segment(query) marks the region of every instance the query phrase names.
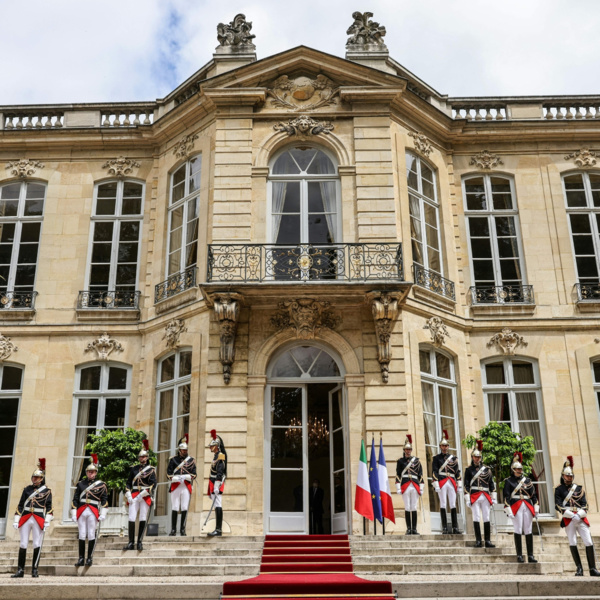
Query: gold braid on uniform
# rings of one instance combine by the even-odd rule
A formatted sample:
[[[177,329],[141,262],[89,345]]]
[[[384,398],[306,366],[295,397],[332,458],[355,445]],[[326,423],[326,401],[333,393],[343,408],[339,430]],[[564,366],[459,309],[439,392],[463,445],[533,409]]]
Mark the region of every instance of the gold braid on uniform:
[[[51,489],[48,488],[42,492],[37,494],[29,501],[31,506],[35,508],[42,509],[46,509],[46,501],[48,497],[51,493]],[[53,512],[53,508],[47,511],[49,512]]]

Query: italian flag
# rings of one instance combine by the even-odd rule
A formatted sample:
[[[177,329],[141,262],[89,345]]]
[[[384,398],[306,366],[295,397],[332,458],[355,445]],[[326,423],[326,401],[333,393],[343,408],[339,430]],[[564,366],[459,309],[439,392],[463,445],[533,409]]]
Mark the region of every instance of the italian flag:
[[[368,472],[366,452],[364,442],[364,440],[361,440],[361,450],[355,498],[355,510],[362,516],[372,521],[374,520],[374,516]]]

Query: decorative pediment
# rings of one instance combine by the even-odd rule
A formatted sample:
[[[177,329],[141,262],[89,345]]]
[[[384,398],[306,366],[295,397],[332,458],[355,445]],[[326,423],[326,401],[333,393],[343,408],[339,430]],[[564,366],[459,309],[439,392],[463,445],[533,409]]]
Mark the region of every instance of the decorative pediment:
[[[487,344],[488,349],[495,346],[502,350],[503,354],[511,356],[515,354],[515,350],[520,346],[525,348],[528,344],[521,335],[518,334],[509,328],[503,328],[501,332],[492,336]]]
[[[309,111],[338,102],[339,88],[332,80],[323,74],[319,74],[314,77],[303,75],[297,76],[281,75],[267,89],[268,100],[267,105],[278,108],[283,108],[295,111]]]

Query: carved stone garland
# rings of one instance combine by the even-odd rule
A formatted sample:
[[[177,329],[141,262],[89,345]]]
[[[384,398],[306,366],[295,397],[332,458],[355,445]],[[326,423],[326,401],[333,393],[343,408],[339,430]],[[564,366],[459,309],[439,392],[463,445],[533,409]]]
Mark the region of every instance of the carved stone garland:
[[[584,147],[576,151],[565,156],[565,160],[574,159],[575,164],[580,168],[585,167],[592,167],[596,165],[597,159],[598,157],[596,152],[592,151],[588,148]]]
[[[301,115],[294,119],[290,119],[287,123],[280,122],[279,124],[274,125],[274,130],[287,133],[289,135],[305,136],[322,134],[329,134],[335,127],[329,122],[321,122],[313,119],[306,115]]]
[[[34,175],[37,169],[43,169],[44,165],[40,161],[27,159],[21,159],[19,160],[9,162],[6,169],[11,171],[11,175],[22,178],[30,177]]]
[[[487,150],[484,150],[479,153],[473,156],[469,164],[472,166],[476,166],[481,169],[488,170],[504,164],[502,160],[498,155],[491,153]]]
[[[340,89],[325,75],[319,74],[314,78],[307,76],[300,76],[290,79],[288,75],[282,75],[276,79],[267,91],[270,105],[274,107],[289,109],[295,111],[308,111],[335,103]]]
[[[430,141],[424,134],[417,132],[410,132],[408,135],[413,138],[415,148],[418,152],[427,157],[431,154],[433,148]]]
[[[0,334],[0,362],[2,362],[9,358],[13,352],[17,352],[18,348],[11,340],[11,338]]]
[[[437,317],[431,317],[426,323],[423,328],[429,330],[431,335],[431,339],[435,347],[441,347],[444,345],[446,337],[451,337],[446,327],[441,318]]]
[[[166,341],[167,348],[172,349],[176,349],[179,345],[179,341],[181,333],[187,332],[187,328],[183,319],[173,319],[165,326],[165,334],[162,339]]]
[[[229,293],[217,293],[210,297],[213,302],[213,308],[215,316],[219,325],[220,333],[220,344],[219,359],[223,367],[223,378],[225,383],[229,385],[231,378],[232,366],[235,360],[235,339],[240,310],[240,306],[242,298],[241,294]]]
[[[139,168],[140,164],[132,159],[123,156],[109,160],[101,167],[104,169],[108,169],[108,174],[121,179],[131,174],[134,168]]]
[[[492,336],[487,344],[488,349],[494,346],[496,346],[501,349],[504,354],[511,356],[515,354],[515,351],[519,346],[526,347],[528,344],[521,335],[519,335],[509,328],[503,328],[501,332]]]
[[[399,304],[397,295],[386,292],[372,292],[367,295],[367,299],[371,304],[377,339],[378,353],[378,361],[380,364],[382,379],[383,383],[388,383],[389,377],[389,365],[391,358],[391,335],[394,323],[398,317],[399,311]]]
[[[107,361],[113,352],[122,352],[123,348],[120,342],[110,338],[109,333],[103,333],[85,348],[85,352],[95,351],[99,360]]]
[[[199,138],[197,134],[189,134],[184,136],[180,141],[176,143],[173,150],[173,154],[178,158],[184,158],[188,156],[189,152],[193,149],[195,140]]]
[[[310,298],[300,298],[295,300],[279,302],[279,310],[271,319],[271,323],[279,332],[291,327],[295,330],[297,338],[305,340],[313,339],[318,331],[323,328],[333,329],[338,326],[341,321],[341,317],[335,315],[329,308],[331,304],[327,301],[323,301]]]

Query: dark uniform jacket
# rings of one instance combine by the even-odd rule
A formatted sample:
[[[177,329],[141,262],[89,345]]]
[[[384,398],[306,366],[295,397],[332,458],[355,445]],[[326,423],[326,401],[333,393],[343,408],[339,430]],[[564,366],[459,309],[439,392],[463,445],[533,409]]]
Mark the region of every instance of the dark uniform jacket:
[[[561,478],[561,484],[555,488],[555,502],[558,513],[563,516],[561,522],[561,527],[565,527],[571,522],[572,518],[568,518],[563,515],[566,510],[576,513],[580,510],[588,511],[588,506],[585,492],[582,486],[576,484],[572,484],[568,487]],[[586,516],[582,521],[589,526],[589,522]],[[569,496],[573,485],[575,486],[573,493]]]
[[[35,486],[31,484],[24,488],[16,513],[20,515],[19,528],[32,516],[43,530],[45,523],[45,515],[53,513],[52,493],[50,488],[46,487],[43,479],[42,484]],[[35,496],[30,499],[30,496],[36,492]]]
[[[470,494],[470,499],[471,503],[475,502],[479,497],[483,493],[492,505],[491,493],[495,491],[495,485],[492,472],[490,468],[485,466],[480,463],[478,467],[472,462],[470,466],[465,470],[464,481],[464,488],[466,493]],[[473,479],[476,475],[478,476]]]
[[[138,494],[144,490],[147,490],[148,495],[144,497],[144,501],[150,506],[151,505],[152,497],[157,481],[155,468],[147,463],[143,466],[141,463],[131,467],[126,486],[126,490],[130,492],[134,499]],[[141,470],[142,474],[138,477]]]
[[[74,494],[72,502],[72,509],[75,509],[77,518],[81,516],[86,507],[89,507],[98,519],[100,508],[108,508],[108,491],[105,483],[98,479],[93,482],[84,477],[77,485]]]
[[[536,493],[535,488],[532,482],[529,478],[525,477],[518,478],[512,475],[504,481],[504,502],[505,506],[510,506],[513,513],[515,515],[524,501],[533,516],[535,512],[534,506],[539,502]],[[515,491],[523,478],[524,480],[523,484],[515,494]]]
[[[225,455],[220,452],[214,453],[214,458],[211,464],[210,477],[209,479],[208,492],[209,497],[214,491],[214,485],[218,480],[220,483],[219,493],[222,494],[223,492],[224,485],[223,481],[225,476]]]
[[[187,479],[182,482],[172,482],[170,488],[170,493],[183,483],[184,483],[191,495],[192,492],[192,485],[197,476],[196,471],[196,462],[194,458],[190,456],[183,457],[178,453],[172,457],[171,456],[167,469],[167,476],[170,481],[174,475],[190,475],[190,482]]]
[[[411,457],[407,458],[404,456],[397,460],[396,471],[396,483],[401,483],[401,492],[404,493],[411,483],[413,484],[419,494],[420,494],[420,484],[424,483],[423,476],[423,471],[421,463],[418,457]]]
[[[457,487],[457,482],[461,480],[460,465],[457,457],[449,453],[445,455],[441,453],[433,457],[432,466],[432,473],[433,481],[438,481],[440,486],[441,487],[450,481],[456,491]],[[444,467],[444,463],[451,457],[451,458]]]

